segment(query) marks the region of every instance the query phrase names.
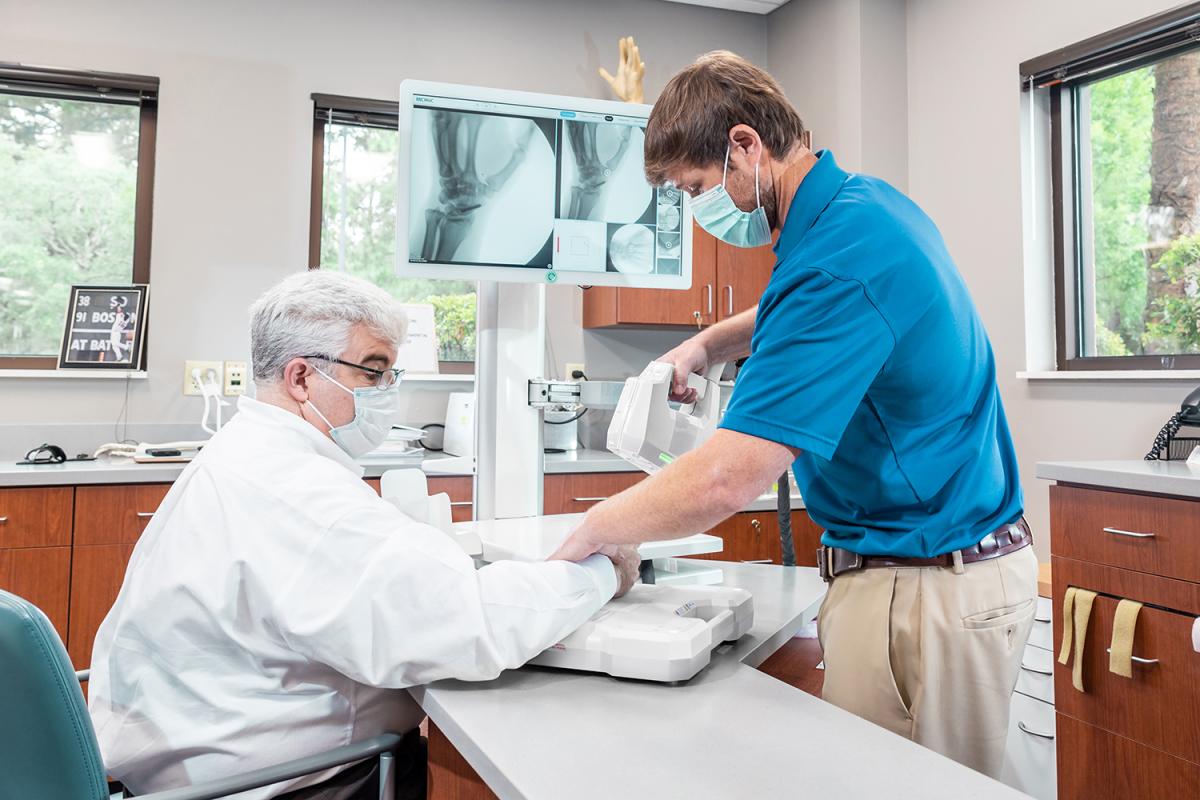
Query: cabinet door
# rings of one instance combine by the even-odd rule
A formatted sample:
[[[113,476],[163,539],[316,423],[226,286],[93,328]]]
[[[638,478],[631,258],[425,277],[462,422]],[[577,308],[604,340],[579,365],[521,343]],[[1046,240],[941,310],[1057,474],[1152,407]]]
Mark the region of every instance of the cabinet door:
[[[74,490],[68,486],[47,488],[26,488],[0,489],[0,548],[26,548],[71,545],[71,516]]]
[[[113,605],[122,586],[127,566],[134,548],[132,544],[107,544],[75,546],[71,571],[70,617],[68,643],[68,651],[75,669],[89,668],[96,630]]]
[[[71,546],[51,547],[19,548],[0,548],[0,588],[21,597],[38,607],[50,620],[64,643],[68,641],[68,603],[71,565]]]
[[[716,246],[716,276],[718,293],[717,306],[717,319],[723,320],[757,305],[770,279],[776,260],[772,245],[755,248],[739,248],[717,241]]]
[[[171,484],[130,484],[126,485],[84,486],[76,488],[74,541],[76,545],[119,544],[132,544],[136,542],[171,487]]]
[[[1155,799],[1200,797],[1200,766],[1076,720],[1059,711],[1056,730],[1058,797],[1064,800],[1127,800],[1131,798]],[[1194,730],[1180,729],[1179,736],[1194,735]]]
[[[578,473],[549,475],[545,476],[543,510],[545,515],[576,513],[585,512],[594,505],[634,485],[646,476],[642,472],[619,472],[617,473]]]
[[[612,327],[620,325],[675,326],[694,327],[710,324],[716,321],[716,239],[695,225],[692,240],[693,275],[691,288],[687,290],[668,290],[595,287],[584,292],[583,309],[583,327],[588,328]]]
[[[710,533],[723,539],[724,549],[718,553],[689,556],[704,559],[736,562],[753,561],[782,564],[782,554],[777,513],[772,510],[757,512],[745,512],[737,514],[716,526]],[[792,511],[793,546],[798,566],[816,566],[815,552],[822,532],[809,518],[805,511]]]

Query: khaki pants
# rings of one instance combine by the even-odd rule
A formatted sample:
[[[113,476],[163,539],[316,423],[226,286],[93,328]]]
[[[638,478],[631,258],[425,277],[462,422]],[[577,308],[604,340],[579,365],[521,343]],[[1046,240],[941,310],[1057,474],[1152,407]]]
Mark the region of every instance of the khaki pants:
[[[959,574],[952,568],[878,568],[844,574],[833,580],[817,621],[825,662],[823,699],[990,776],[999,776],[1004,754],[1011,697],[1036,608],[1038,563],[1031,545],[1003,557],[965,565]]]

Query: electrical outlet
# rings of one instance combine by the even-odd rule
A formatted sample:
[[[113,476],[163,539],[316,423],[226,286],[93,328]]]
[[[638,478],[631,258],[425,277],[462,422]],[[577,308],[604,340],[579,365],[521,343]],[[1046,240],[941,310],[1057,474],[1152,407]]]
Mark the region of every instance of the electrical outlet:
[[[235,396],[244,394],[247,377],[247,363],[242,361],[225,361],[224,366],[224,395],[229,396]]]
[[[221,387],[223,379],[223,364],[219,361],[210,361],[188,360],[185,364],[183,380],[183,394],[191,396],[198,396],[202,394],[201,388],[202,384],[197,382],[193,373],[198,372],[201,382],[211,380]]]
[[[565,365],[565,369],[563,377],[566,380],[570,380],[574,379],[574,372],[577,371],[586,375],[584,363],[577,363],[567,362]]]

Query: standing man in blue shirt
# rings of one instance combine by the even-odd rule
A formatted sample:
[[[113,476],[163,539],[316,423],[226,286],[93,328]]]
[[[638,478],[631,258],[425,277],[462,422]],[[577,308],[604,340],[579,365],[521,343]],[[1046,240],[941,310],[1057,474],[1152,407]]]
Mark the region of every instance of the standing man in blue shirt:
[[[1023,510],[1016,459],[996,382],[993,352],[979,315],[935,225],[912,201],[882,180],[841,170],[828,150],[814,154],[802,145],[803,122],[772,76],[732,53],[714,51],[672,78],[654,107],[645,134],[645,170],[652,185],[671,183],[690,193],[696,222],[731,245],[764,246],[778,230],[777,265],[757,308],[708,328],[663,357],[675,365],[675,397],[687,400],[686,375],[747,355],[719,429],[709,441],[644,482],[594,507],[556,556],[579,559],[607,544],[640,542],[708,530],[743,508],[792,467],[810,517],[825,529],[820,559],[830,587],[817,622],[826,664],[823,698],[985,773],[998,776],[1003,759],[1009,704],[1036,605],[1037,564]]]

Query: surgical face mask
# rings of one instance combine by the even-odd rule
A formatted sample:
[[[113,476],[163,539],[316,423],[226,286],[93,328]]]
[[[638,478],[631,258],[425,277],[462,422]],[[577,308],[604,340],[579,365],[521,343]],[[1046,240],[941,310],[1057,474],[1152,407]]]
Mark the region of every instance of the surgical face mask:
[[[759,193],[759,164],[755,165],[756,208],[751,212],[742,211],[734,202],[725,189],[727,178],[729,158],[729,149],[727,146],[722,182],[694,198],[691,202],[691,210],[694,218],[702,228],[719,239],[733,246],[749,248],[771,244],[771,232]]]
[[[350,422],[340,426],[333,426],[321,411],[310,401],[305,401],[329,427],[332,440],[352,458],[358,458],[374,450],[382,444],[400,414],[398,382],[385,389],[374,387],[360,387],[352,390],[317,368],[318,373],[338,387],[353,395],[355,416]]]

